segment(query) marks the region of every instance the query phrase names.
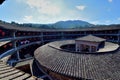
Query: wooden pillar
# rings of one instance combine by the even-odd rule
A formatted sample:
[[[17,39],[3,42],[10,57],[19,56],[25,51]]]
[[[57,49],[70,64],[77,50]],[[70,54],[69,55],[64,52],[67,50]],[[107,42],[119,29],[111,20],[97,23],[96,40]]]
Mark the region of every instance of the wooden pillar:
[[[81,52],[81,44],[79,44],[79,52]]]
[[[17,58],[19,62],[21,60],[19,51],[17,49]]]
[[[62,33],[61,31],[61,40],[64,40],[65,39],[64,35],[65,36],[63,31]]]
[[[117,39],[118,44],[120,41],[120,29],[118,32]]]
[[[16,31],[13,32],[13,36],[15,39],[16,35],[15,36],[16,32]]]
[[[78,45],[76,43],[76,53],[78,49]]]
[[[92,46],[89,46],[89,52],[93,51],[92,50]]]
[[[33,68],[32,70],[33,66],[32,68],[33,63],[33,59],[31,62],[30,60],[30,68],[32,76],[34,76],[33,73]]]
[[[16,53],[17,55],[16,56],[19,62],[20,59],[21,61],[19,51],[17,48],[17,44],[16,46],[17,42],[18,41],[15,41],[13,42],[14,46],[13,46],[17,52]]]
[[[100,47],[96,46],[95,45],[96,49],[97,52],[97,48],[99,50],[98,48]]]
[[[41,40],[42,44],[44,44],[43,33],[42,31],[41,33]]]

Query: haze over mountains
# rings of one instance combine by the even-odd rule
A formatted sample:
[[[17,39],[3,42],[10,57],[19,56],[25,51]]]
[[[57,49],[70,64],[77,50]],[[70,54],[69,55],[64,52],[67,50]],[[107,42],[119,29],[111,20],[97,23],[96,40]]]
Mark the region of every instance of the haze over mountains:
[[[100,24],[96,25],[92,24],[85,21],[77,20],[70,20],[66,21],[59,21],[55,23],[51,24],[41,24],[29,23],[25,23],[21,24],[14,22],[9,23],[12,24],[22,27],[31,27],[43,29],[76,29],[77,27],[77,29],[89,27],[102,27],[103,28],[107,26],[109,27],[114,26],[120,27],[120,24],[116,24],[106,25],[98,25]],[[7,22],[0,20],[0,22],[7,23]]]
[[[57,22],[54,24],[52,25],[58,28],[69,28],[82,27],[90,27],[94,25],[87,22],[79,20],[75,20],[71,21],[73,20],[69,20],[67,21],[61,21]]]
[[[69,28],[73,28],[86,27],[91,27],[95,25],[89,23],[85,21],[77,20],[70,20],[66,21],[61,21],[51,24],[34,24],[30,23],[22,24],[19,25],[33,27],[46,28],[51,28],[60,29],[64,29],[67,28],[65,29]]]

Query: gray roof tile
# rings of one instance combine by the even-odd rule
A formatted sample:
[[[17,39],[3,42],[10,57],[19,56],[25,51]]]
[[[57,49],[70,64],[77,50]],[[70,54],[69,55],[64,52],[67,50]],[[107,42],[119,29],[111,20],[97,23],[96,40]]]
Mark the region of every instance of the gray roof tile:
[[[100,80],[105,80],[109,79],[114,80],[119,80],[120,78],[120,62],[119,64],[120,58],[120,51],[114,53],[98,54],[78,54],[70,52],[63,51],[49,46],[47,45],[53,45],[57,47],[60,47],[58,46],[63,44],[61,43],[56,41],[56,42],[49,43],[39,48],[35,51],[35,57],[38,62],[43,66],[51,70],[60,74],[61,74],[73,77],[89,79]],[[57,43],[58,44],[56,45],[53,43]],[[62,41],[66,44],[68,44],[64,42],[65,41]]]
[[[77,40],[86,41],[97,42],[101,42],[107,40],[105,39],[91,35],[88,35],[86,36],[75,39]]]

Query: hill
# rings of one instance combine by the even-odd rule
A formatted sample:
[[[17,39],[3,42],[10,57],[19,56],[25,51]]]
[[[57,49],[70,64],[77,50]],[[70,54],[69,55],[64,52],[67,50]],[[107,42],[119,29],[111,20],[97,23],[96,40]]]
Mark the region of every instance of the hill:
[[[78,20],[70,20],[66,21],[61,21],[51,24],[36,24],[30,23],[20,24],[21,26],[25,26],[34,27],[48,29],[61,29],[74,28],[88,27],[90,27],[94,26],[94,25],[84,21]]]
[[[71,21],[73,20],[69,20],[67,21],[63,21],[55,22],[57,23],[53,24],[53,27],[58,28],[72,28],[85,27],[90,27],[94,26],[94,25],[84,21],[79,20],[75,20]]]

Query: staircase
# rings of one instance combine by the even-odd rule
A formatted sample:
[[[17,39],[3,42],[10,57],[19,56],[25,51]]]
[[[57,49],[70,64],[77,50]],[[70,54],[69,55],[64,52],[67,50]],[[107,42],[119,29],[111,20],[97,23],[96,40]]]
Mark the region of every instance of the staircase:
[[[0,80],[37,80],[37,78],[31,75],[17,69],[10,66],[6,64],[1,60],[0,61]],[[40,80],[40,79],[39,78],[39,80]],[[42,79],[41,78],[41,80],[42,80]]]

